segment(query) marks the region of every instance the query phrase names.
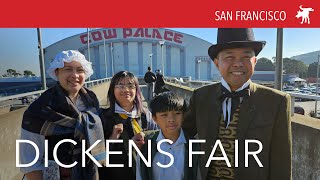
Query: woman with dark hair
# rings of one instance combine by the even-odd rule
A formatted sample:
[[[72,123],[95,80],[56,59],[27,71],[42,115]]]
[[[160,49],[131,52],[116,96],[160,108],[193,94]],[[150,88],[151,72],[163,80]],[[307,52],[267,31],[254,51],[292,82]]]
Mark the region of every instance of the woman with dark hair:
[[[135,170],[135,162],[132,163],[132,167],[129,167],[128,161],[129,157],[128,146],[128,142],[131,138],[139,148],[144,144],[144,135],[143,131],[148,130],[155,130],[159,128],[152,119],[150,111],[142,106],[142,95],[137,78],[130,72],[126,71],[120,71],[114,75],[111,81],[108,93],[108,98],[111,106],[107,109],[103,109],[101,115],[100,115],[103,122],[104,130],[106,139],[122,139],[124,143],[116,143],[109,146],[110,151],[119,151],[123,154],[113,154],[109,156],[109,165],[118,164],[123,164],[124,167],[108,167],[99,168],[99,173],[100,179],[104,179],[113,180],[117,179],[134,180],[136,179]]]

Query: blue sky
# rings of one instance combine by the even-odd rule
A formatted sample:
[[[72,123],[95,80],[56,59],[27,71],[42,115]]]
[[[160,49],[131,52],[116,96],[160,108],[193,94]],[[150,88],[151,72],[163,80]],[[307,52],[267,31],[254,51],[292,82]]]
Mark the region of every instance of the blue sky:
[[[0,28],[0,60],[1,64],[0,69],[0,75],[5,74],[5,71],[10,68],[23,72],[23,70],[31,70],[37,75],[39,75],[39,63],[37,43],[37,33],[36,28]],[[292,56],[306,53],[320,50],[320,28],[284,28],[283,57],[292,57]],[[86,28],[42,28],[42,38],[43,46],[46,47],[60,40],[86,31]],[[266,57],[270,59],[276,55],[276,40],[277,28],[254,28],[254,31],[256,40],[264,40],[268,42],[265,47],[259,55],[259,57]],[[217,28],[167,28],[195,36],[214,44],[216,43]]]

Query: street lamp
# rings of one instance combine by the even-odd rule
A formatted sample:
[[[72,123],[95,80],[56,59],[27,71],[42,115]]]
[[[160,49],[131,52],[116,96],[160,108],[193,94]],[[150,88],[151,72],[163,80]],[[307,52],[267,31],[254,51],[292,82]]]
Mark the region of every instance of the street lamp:
[[[164,42],[166,41],[162,40],[160,41],[159,42],[159,43],[161,47],[161,55],[162,67],[162,71],[164,77],[165,75],[164,66],[163,53],[163,45],[166,43]]]
[[[107,72],[107,63],[106,50],[106,41],[104,35],[102,35],[103,37],[104,53],[104,57],[105,65],[105,77],[107,78],[108,77]]]
[[[317,69],[316,73],[317,71],[316,78],[317,76],[316,81],[316,95],[318,95],[318,90],[319,89],[318,85],[319,87],[318,82],[319,74],[318,76],[319,72],[319,68],[320,54],[318,54],[318,58]],[[315,102],[315,117],[317,117],[317,99]]]
[[[87,42],[88,56],[88,61],[91,62],[90,55],[90,30],[91,29],[87,28]],[[88,81],[90,81],[90,77],[89,75]]]
[[[275,85],[275,89],[282,90],[283,80],[283,45],[283,28],[277,28],[277,34],[276,51],[276,68]]]
[[[149,54],[150,60],[150,68],[153,69],[152,64],[152,59],[153,53],[151,53]]]
[[[112,77],[114,74],[114,54],[113,50],[114,50],[112,41],[110,45],[111,55],[111,61],[112,73]]]
[[[201,76],[200,69],[200,63],[203,61],[200,59],[197,60],[198,68],[198,78],[200,81],[200,74]]]
[[[46,81],[45,72],[44,68],[45,70],[44,61],[44,56],[42,44],[42,40],[41,29],[39,28],[37,28],[38,41],[39,55],[40,67],[41,75],[42,89],[45,90],[46,90]]]

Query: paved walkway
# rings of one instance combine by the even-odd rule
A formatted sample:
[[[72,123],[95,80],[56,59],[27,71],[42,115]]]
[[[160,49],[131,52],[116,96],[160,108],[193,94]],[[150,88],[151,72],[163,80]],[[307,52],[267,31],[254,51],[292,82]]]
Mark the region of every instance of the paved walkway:
[[[0,179],[7,180],[12,179],[16,180],[21,180],[23,175],[19,172],[19,169],[15,167],[16,154],[16,139],[19,139],[20,135],[21,120],[22,120],[23,113],[26,109],[27,108],[22,108],[2,115],[0,115],[0,140],[1,138],[0,145]]]

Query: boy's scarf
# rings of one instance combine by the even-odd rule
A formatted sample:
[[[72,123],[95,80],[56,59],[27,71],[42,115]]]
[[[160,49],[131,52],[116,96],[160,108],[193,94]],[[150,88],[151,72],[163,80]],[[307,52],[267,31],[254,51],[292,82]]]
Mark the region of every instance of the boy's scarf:
[[[97,173],[97,169],[89,157],[86,157],[86,168],[81,168],[82,160],[81,156],[82,140],[86,140],[86,150],[98,140],[102,140],[91,151],[92,156],[101,164],[105,164],[105,143],[102,122],[97,114],[98,102],[94,94],[83,87],[79,92],[79,93],[87,108],[84,112],[79,112],[77,108],[73,103],[61,86],[58,83],[56,86],[48,90],[26,110],[21,127],[33,133],[36,133],[45,136],[60,135],[73,133],[74,139],[77,143],[77,145],[71,146],[69,150],[72,151],[73,161],[78,161],[78,164],[72,168],[72,179],[94,179],[98,177]]]

